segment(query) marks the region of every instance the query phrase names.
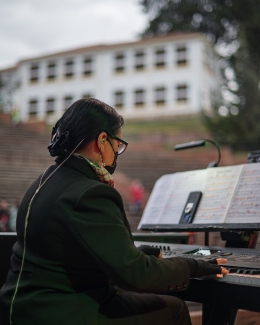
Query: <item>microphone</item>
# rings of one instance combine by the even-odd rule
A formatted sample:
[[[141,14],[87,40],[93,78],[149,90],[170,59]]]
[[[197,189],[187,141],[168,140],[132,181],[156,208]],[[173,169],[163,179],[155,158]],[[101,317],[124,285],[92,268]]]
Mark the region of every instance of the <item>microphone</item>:
[[[177,144],[174,148],[174,150],[180,150],[192,148],[203,146],[206,146],[206,142],[208,142],[212,144],[217,148],[218,152],[218,161],[216,162],[214,161],[209,163],[208,167],[206,168],[217,167],[219,163],[221,158],[221,154],[219,146],[212,140],[206,139],[202,139],[200,140],[192,141],[187,143],[179,144]]]

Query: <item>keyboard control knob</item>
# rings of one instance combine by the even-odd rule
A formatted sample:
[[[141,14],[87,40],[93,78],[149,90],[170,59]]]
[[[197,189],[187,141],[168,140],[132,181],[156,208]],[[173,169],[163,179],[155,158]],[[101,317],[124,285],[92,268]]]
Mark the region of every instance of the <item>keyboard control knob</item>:
[[[228,256],[232,255],[232,252],[223,252],[219,255],[224,256]]]

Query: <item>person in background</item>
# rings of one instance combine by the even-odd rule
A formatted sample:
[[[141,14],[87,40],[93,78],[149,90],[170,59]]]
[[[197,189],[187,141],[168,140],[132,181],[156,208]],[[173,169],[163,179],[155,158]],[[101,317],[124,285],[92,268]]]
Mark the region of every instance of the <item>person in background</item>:
[[[185,290],[189,285],[190,278],[213,274],[228,273],[226,269],[218,265],[226,260],[212,260],[211,263],[190,258],[175,257],[162,259],[160,250],[149,246],[138,249],[134,244],[128,221],[125,214],[121,197],[114,187],[113,173],[117,165],[117,158],[126,150],[128,143],[122,139],[123,118],[111,107],[97,99],[87,98],[75,102],[58,121],[53,129],[49,151],[56,160],[30,187],[22,200],[17,217],[17,242],[13,248],[10,270],[5,283],[0,292],[0,325],[22,325],[26,324],[59,325],[137,325],[160,324],[191,325],[190,316],[185,302],[171,295],[174,291]]]
[[[2,199],[0,203],[0,231],[3,232],[8,232],[10,231],[9,224],[9,217],[10,215],[8,206],[8,202],[6,200]]]
[[[134,215],[139,214],[141,213],[143,205],[144,188],[140,180],[138,179],[134,179],[136,180],[133,180],[129,188],[130,195],[131,197],[131,201],[129,209],[130,213]]]

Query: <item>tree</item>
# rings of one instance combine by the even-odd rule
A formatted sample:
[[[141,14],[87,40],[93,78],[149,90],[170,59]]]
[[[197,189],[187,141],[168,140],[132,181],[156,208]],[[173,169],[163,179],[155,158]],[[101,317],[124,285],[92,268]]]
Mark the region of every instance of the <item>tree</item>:
[[[19,86],[19,84],[16,75],[13,73],[4,73],[0,74],[0,111],[7,112],[11,112],[13,108],[13,98],[15,93]]]
[[[144,11],[149,17],[149,24],[141,36],[146,37],[157,35],[162,35],[177,31],[188,32],[200,32],[205,34],[214,44],[217,51],[222,57],[221,63],[223,70],[224,83],[222,89],[222,103],[212,116],[203,115],[203,120],[219,143],[232,145],[233,148],[251,150],[260,149],[260,128],[259,124],[260,110],[260,44],[259,40],[260,32],[260,2],[255,0],[143,0],[140,3]]]

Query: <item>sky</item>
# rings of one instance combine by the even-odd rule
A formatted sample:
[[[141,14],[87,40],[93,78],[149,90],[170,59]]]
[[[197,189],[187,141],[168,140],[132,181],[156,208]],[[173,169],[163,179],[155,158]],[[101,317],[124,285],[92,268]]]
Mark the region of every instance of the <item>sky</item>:
[[[0,0],[0,69],[7,68],[14,65],[20,60],[53,53],[60,51],[73,49],[79,47],[91,45],[117,43],[137,40],[139,34],[143,31],[147,24],[148,18],[142,11],[142,7],[138,4],[139,0]]]

